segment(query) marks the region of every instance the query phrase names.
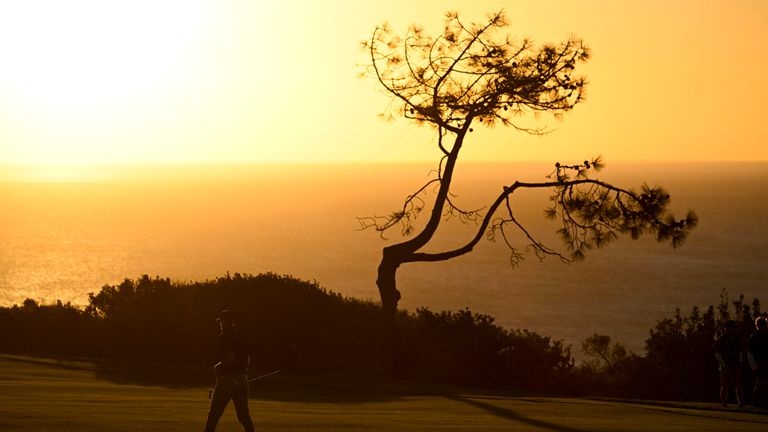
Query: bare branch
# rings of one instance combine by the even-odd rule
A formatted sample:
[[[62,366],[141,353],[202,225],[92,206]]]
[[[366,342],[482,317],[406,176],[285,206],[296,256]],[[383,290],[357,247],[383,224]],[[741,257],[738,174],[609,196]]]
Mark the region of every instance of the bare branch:
[[[601,162],[597,158],[595,162],[565,166],[557,165],[557,180],[544,182],[515,182],[504,190],[489,208],[477,232],[465,245],[452,250],[436,253],[415,253],[409,261],[438,261],[453,258],[470,252],[478,243],[484,231],[488,230],[488,238],[493,240],[499,232],[512,252],[513,266],[521,261],[519,251],[507,237],[505,226],[512,223],[530,243],[525,248],[534,252],[539,259],[549,256],[555,256],[566,262],[582,259],[586,249],[603,246],[616,238],[619,233],[628,233],[634,238],[644,233],[654,233],[659,241],[669,240],[674,248],[682,244],[690,232],[697,225],[698,217],[691,211],[685,218],[678,220],[665,212],[670,198],[663,189],[644,186],[641,192],[630,191],[596,179],[589,178],[586,171],[602,168]],[[570,258],[548,247],[539,241],[514,217],[509,199],[516,190],[523,188],[531,189],[542,188],[553,188],[554,207],[548,210],[549,218],[560,215],[562,226],[559,231],[564,245],[571,253]],[[581,171],[582,178],[571,180],[561,170]],[[506,205],[507,216],[493,220],[495,214],[502,204]],[[579,187],[587,187],[578,191]]]
[[[386,216],[357,217],[360,226],[360,230],[364,230],[372,228],[379,232],[381,237],[384,238],[384,233],[391,228],[399,224],[401,227],[401,235],[406,236],[410,235],[413,230],[413,221],[424,208],[426,202],[420,197],[431,184],[439,183],[440,179],[431,179],[415,192],[406,198],[401,209]]]

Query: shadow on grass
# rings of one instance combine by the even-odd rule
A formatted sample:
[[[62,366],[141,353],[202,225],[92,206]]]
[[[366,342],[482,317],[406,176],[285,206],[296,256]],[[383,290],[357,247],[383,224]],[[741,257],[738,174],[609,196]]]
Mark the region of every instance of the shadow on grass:
[[[385,378],[372,376],[362,373],[351,372],[347,373],[312,375],[293,375],[282,373],[251,384],[250,391],[250,399],[295,402],[355,403],[396,401],[407,395],[414,394],[418,391],[416,386]],[[52,369],[64,369],[91,375],[92,379],[108,382],[117,385],[133,385],[174,389],[199,389],[203,391],[213,388],[215,381],[212,368],[198,365],[112,360],[75,358],[69,357],[40,357],[25,355],[0,354],[0,360],[26,364],[32,367],[31,372],[37,367]]]
[[[689,403],[679,402],[681,403],[654,401],[640,401],[615,399],[587,398],[591,400],[600,400],[617,404],[636,405],[641,405],[644,410],[662,412],[667,415],[704,419],[723,422],[723,430],[729,430],[728,425],[742,424],[747,425],[768,425],[768,419],[764,420],[753,416],[739,417],[743,414],[765,414],[747,410],[737,412],[702,406],[696,406]],[[483,410],[493,415],[518,423],[522,426],[535,427],[557,432],[589,432],[589,429],[581,429],[569,426],[556,424],[527,417],[513,410],[480,400],[476,397],[469,398],[459,395],[444,396],[448,399],[463,403]],[[516,399],[521,400],[526,400],[530,402],[544,402],[539,400]],[[554,401],[546,401],[550,405]]]
[[[298,375],[280,374],[252,384],[250,390],[250,399],[289,402],[319,402],[335,404],[347,404],[373,402],[392,402],[401,400],[407,397],[434,395],[442,395],[446,392],[439,386],[401,381],[385,377],[373,375],[362,372],[345,372],[341,373],[310,375]]]
[[[705,418],[714,418],[711,414],[716,413],[745,414],[754,414],[760,416],[765,416],[765,420],[756,420],[748,418],[740,419],[729,419],[727,420],[744,423],[765,424],[768,426],[768,410],[757,409],[748,407],[736,409],[721,408],[719,405],[704,405],[693,402],[683,402],[628,399],[624,399],[593,397],[589,397],[588,400],[619,403],[633,405],[640,405],[647,409],[659,411],[669,414]]]
[[[22,355],[14,355],[2,354],[0,360],[23,363],[51,368],[65,369],[73,371],[80,371],[93,374],[95,379],[102,380],[122,385],[128,384],[146,386],[159,386],[171,388],[192,388],[204,386],[211,380],[204,378],[209,373],[207,369],[192,365],[148,362],[135,362],[118,360],[90,359],[71,357],[41,357]]]
[[[445,396],[448,399],[466,404],[483,410],[493,415],[518,423],[522,426],[541,428],[555,432],[592,432],[586,429],[579,429],[527,417],[513,410],[478,400],[475,398],[468,398],[458,395]]]
[[[253,400],[263,400],[289,402],[314,402],[340,404],[395,401],[414,392],[407,384],[402,384],[383,378],[355,372],[330,374],[306,375],[293,375],[283,372],[249,384],[249,398]],[[96,371],[96,378],[122,385],[160,386],[170,388],[196,388],[213,389],[215,382],[212,368],[186,365],[147,364],[133,364],[111,363]],[[252,372],[250,376],[258,376],[269,371]]]

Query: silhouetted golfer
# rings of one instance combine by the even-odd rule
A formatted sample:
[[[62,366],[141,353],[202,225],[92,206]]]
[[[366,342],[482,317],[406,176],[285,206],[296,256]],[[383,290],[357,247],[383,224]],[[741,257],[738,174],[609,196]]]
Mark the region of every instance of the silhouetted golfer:
[[[755,380],[755,386],[752,395],[751,405],[755,407],[766,406],[766,398],[768,395],[768,318],[760,316],[755,321],[755,325],[757,330],[750,338],[748,348],[748,355],[750,364]]]
[[[214,432],[217,424],[229,401],[232,400],[235,408],[237,417],[246,432],[254,432],[254,427],[248,410],[248,379],[246,374],[250,359],[248,351],[241,334],[236,330],[234,317],[230,310],[225,310],[220,313],[218,320],[221,330],[219,341],[219,361],[214,367],[216,382],[205,428],[205,432]]]
[[[724,327],[724,333],[716,340],[715,355],[719,365],[720,393],[721,406],[727,407],[728,391],[729,387],[734,388],[737,402],[740,408],[743,407],[743,398],[742,375],[743,351],[740,339],[739,341],[737,323],[733,320],[728,320]]]

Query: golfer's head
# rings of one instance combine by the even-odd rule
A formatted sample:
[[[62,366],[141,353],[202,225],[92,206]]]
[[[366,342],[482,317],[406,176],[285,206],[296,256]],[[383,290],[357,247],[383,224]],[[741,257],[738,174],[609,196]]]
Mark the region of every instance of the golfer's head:
[[[235,321],[234,316],[230,310],[223,310],[217,319],[222,329],[227,328],[234,326]]]
[[[755,319],[755,325],[758,330],[763,330],[768,329],[768,319],[765,317],[761,316]]]

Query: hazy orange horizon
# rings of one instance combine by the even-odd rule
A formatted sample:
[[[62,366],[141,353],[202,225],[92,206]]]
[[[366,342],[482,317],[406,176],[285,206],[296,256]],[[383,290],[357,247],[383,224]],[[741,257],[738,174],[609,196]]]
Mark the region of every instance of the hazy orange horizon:
[[[377,118],[388,102],[374,81],[357,78],[367,58],[358,45],[379,24],[386,21],[399,32],[418,22],[434,34],[447,10],[457,10],[465,21],[482,21],[488,12],[504,9],[511,23],[508,32],[513,38],[531,37],[538,43],[557,42],[573,34],[584,39],[594,55],[581,72],[588,77],[587,99],[560,122],[542,115],[541,123],[556,129],[544,137],[529,136],[502,128],[475,131],[462,160],[581,160],[601,153],[610,161],[768,161],[768,130],[762,125],[767,114],[768,87],[761,83],[768,74],[768,3],[762,1],[718,2],[685,1],[671,2],[525,2],[491,1],[473,4],[457,1],[427,1],[416,4],[400,0],[377,4],[347,1],[209,2],[204,0],[111,2],[91,0],[5,2],[0,8],[0,54],[4,59],[0,80],[0,164],[47,166],[119,164],[204,163],[427,161],[437,157],[432,130],[401,121],[387,123]]]

